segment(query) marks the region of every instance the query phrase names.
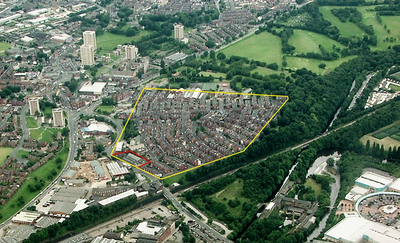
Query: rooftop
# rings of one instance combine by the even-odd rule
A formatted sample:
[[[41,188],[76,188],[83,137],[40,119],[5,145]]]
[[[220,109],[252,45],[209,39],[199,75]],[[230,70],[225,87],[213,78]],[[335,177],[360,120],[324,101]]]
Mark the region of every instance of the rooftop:
[[[22,222],[31,223],[37,219],[40,215],[39,213],[25,212],[20,212],[20,213],[13,217],[12,219],[13,223],[15,221]]]
[[[80,92],[95,93],[102,93],[103,90],[107,83],[103,82],[96,82],[92,84],[90,83],[92,82],[88,82],[84,84],[79,91]]]

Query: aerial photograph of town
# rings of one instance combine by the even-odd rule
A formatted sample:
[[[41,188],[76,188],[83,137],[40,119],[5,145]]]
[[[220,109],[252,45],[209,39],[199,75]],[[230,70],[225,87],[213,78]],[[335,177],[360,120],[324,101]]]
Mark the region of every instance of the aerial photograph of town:
[[[0,243],[181,243],[211,242],[240,243],[370,242],[400,243],[400,0],[0,0]]]

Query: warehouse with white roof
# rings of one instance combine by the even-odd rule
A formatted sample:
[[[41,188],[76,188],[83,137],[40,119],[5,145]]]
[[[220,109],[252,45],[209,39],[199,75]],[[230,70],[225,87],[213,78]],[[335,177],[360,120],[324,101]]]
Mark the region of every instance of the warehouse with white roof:
[[[335,242],[375,242],[396,243],[400,243],[400,231],[394,229],[385,225],[370,221],[366,219],[362,218],[358,216],[349,216],[344,219],[337,224],[329,230],[324,234],[324,239],[326,239]]]
[[[96,82],[92,84],[90,81],[86,83],[80,88],[79,92],[84,94],[97,95],[101,95],[107,83],[103,82]]]
[[[355,184],[361,187],[368,189],[372,189],[376,191],[377,192],[381,192],[386,190],[391,182],[392,184],[393,179],[390,178],[370,171],[366,171],[363,175],[356,179]]]
[[[119,176],[127,174],[129,174],[129,172],[127,168],[126,167],[122,167],[117,163],[119,162],[110,162],[112,163],[107,163],[107,169],[108,169],[111,176]]]

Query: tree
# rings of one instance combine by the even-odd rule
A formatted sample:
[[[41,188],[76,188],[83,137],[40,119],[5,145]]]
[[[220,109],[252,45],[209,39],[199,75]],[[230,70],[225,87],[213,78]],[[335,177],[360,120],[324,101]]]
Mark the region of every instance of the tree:
[[[226,59],[226,57],[224,53],[221,52],[217,54],[217,59],[222,60]]]
[[[210,39],[206,41],[205,45],[209,48],[214,48],[216,46],[215,42],[211,39]]]
[[[328,158],[327,162],[328,166],[334,167],[332,166],[334,166],[334,162],[335,162],[333,158]]]
[[[100,153],[104,151],[105,149],[103,145],[101,144],[96,144],[96,152]]]
[[[322,63],[318,65],[319,68],[324,69],[325,69],[326,65],[327,64]]]

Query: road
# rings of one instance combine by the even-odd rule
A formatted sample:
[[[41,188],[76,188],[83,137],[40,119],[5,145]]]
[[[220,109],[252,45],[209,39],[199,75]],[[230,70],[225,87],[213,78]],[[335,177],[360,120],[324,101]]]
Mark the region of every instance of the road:
[[[222,242],[233,242],[225,238],[215,230],[205,223],[195,216],[179,203],[179,202],[176,198],[167,188],[163,188],[163,192],[165,197],[171,201],[176,209],[181,212],[183,212],[188,216],[200,226],[203,228],[205,228],[208,233],[209,231],[209,235],[213,237],[214,239],[218,239],[218,238],[222,240]]]
[[[20,123],[22,130],[23,135],[19,142],[17,146],[13,151],[11,155],[13,158],[17,159],[17,161],[26,163],[26,159],[23,159],[17,156],[18,150],[19,152],[22,148],[24,142],[29,136],[29,131],[27,127],[26,118],[26,114],[28,111],[28,105],[27,105],[23,107],[20,112]]]

